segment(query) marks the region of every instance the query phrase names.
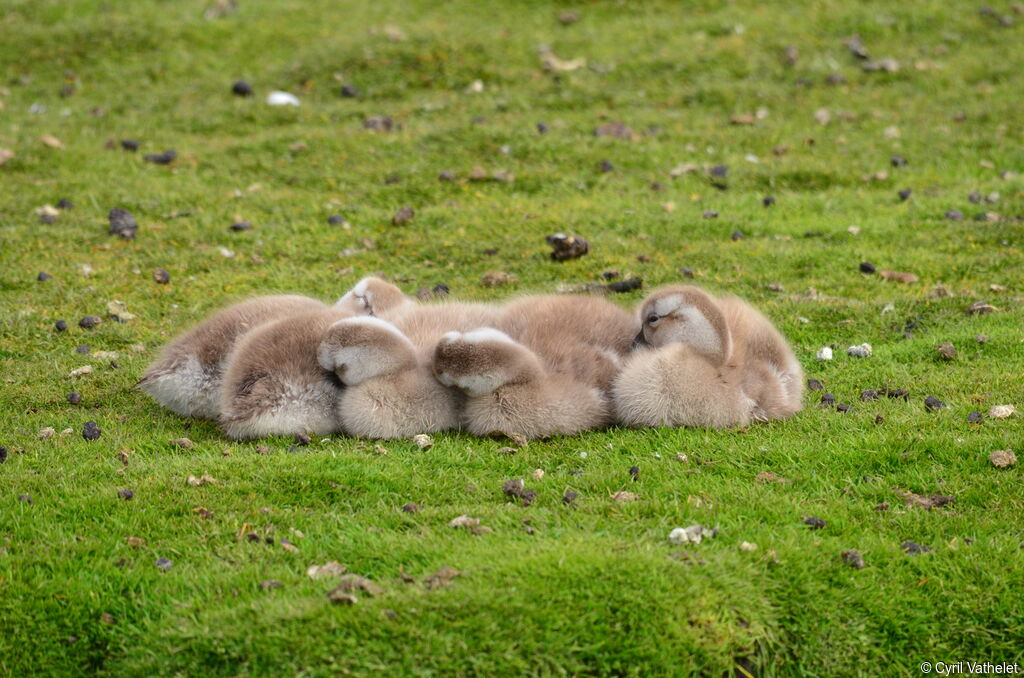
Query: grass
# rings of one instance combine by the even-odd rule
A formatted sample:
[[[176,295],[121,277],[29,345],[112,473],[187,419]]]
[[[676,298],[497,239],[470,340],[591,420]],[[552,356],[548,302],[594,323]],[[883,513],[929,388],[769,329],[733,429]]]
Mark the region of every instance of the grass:
[[[922,0],[906,3],[548,3],[245,1],[224,17],[206,19],[207,1],[7,0],[0,24],[0,147],[16,154],[0,167],[0,437],[10,456],[0,468],[0,675],[723,675],[917,675],[920,661],[1024,662],[1021,469],[993,469],[989,452],[1022,446],[1021,416],[967,424],[967,413],[1006,403],[1024,407],[1022,305],[1022,20],[1005,1],[992,6],[1015,21],[1008,28],[967,4]],[[817,406],[817,392],[795,419],[736,431],[615,429],[533,443],[513,456],[497,454],[503,442],[445,433],[427,453],[403,441],[376,455],[373,443],[336,436],[292,451],[290,438],[233,445],[210,423],[184,421],[131,388],[163,342],[234,298],[283,290],[334,299],[367,273],[383,273],[409,292],[443,282],[461,299],[493,299],[591,281],[609,267],[642,277],[647,289],[615,298],[630,307],[656,285],[680,280],[679,267],[692,268],[701,286],[740,294],[763,309],[790,339],[808,374],[855,410],[846,416]],[[331,560],[380,583],[386,592],[349,607],[331,605],[305,568]],[[548,260],[544,235],[575,232],[591,240],[592,254],[563,264]],[[900,71],[864,73],[842,42],[856,32],[875,58],[898,58]],[[720,527],[719,536],[691,548],[670,545],[669,530],[694,523]],[[104,312],[110,300],[122,300],[137,319],[82,330],[78,318]],[[141,225],[135,242],[106,234],[110,208],[129,208]],[[727,190],[717,190],[703,171],[671,177],[680,163],[728,165]],[[555,75],[540,68],[539,44],[588,67]],[[540,494],[528,509],[507,501],[499,487],[516,476]],[[930,511],[904,504],[901,491],[955,496],[954,505]],[[921,277],[908,286],[858,272],[863,260]],[[411,584],[447,565],[465,573],[443,589]],[[446,526],[460,513],[478,517],[494,531],[478,537]],[[909,400],[859,401],[862,388],[909,388]],[[75,203],[52,223],[40,224],[33,210],[64,197]],[[467,181],[475,166],[515,173],[511,183]],[[271,108],[263,101],[272,88],[301,96],[300,108]],[[609,120],[630,125],[635,141],[593,135]],[[479,283],[488,270],[514,273],[519,282],[495,290]],[[363,129],[365,117],[390,114],[400,126],[390,133]],[[171,167],[146,164],[140,156],[171,148],[180,154]],[[230,84],[241,77],[254,84],[255,98],[232,97]],[[402,205],[417,210],[410,225],[392,227],[390,217]],[[866,342],[875,348],[870,359],[848,358],[843,347]],[[124,137],[142,140],[139,154],[103,147]],[[98,421],[103,437],[91,443],[79,435],[85,421]],[[947,340],[958,348],[956,361],[940,361],[934,347]],[[767,109],[755,125],[730,125],[731,116]],[[978,298],[999,308],[981,317],[963,311]],[[860,550],[867,567],[853,570],[839,555]],[[74,350],[119,351],[118,365]],[[1000,196],[991,205],[968,202],[971,190]],[[185,479],[204,472],[219,482],[192,488]],[[900,548],[909,539],[933,550],[912,556]],[[817,349],[839,345],[832,362],[815,361]],[[240,538],[249,529],[276,539],[273,545]],[[926,395],[937,395],[949,408],[926,412]],[[326,225],[332,213],[345,214],[351,228]],[[620,489],[640,495],[630,504],[610,499]],[[168,286],[151,280],[155,267],[171,272]],[[828,522],[820,532],[801,524],[810,515]],[[190,451],[167,444],[184,435],[196,442]],[[66,375],[84,363],[97,369],[75,380]],[[253,222],[252,232],[227,230],[239,218]],[[359,88],[356,99],[338,96],[343,82]],[[556,20],[567,9],[580,15],[572,26]],[[789,44],[800,50],[795,65],[784,63]],[[756,482],[764,470],[789,482]]]

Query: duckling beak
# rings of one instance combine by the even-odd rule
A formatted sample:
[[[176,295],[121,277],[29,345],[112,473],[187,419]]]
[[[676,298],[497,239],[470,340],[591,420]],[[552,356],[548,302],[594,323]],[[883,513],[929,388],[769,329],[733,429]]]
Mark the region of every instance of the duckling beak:
[[[645,337],[642,329],[634,339],[631,345],[631,350],[636,350],[637,348],[650,346]]]

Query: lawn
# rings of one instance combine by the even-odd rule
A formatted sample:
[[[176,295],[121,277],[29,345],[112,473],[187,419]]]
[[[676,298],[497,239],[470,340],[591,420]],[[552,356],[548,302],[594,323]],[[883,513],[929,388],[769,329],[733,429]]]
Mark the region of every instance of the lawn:
[[[1024,11],[1019,3],[883,2],[437,2],[4,0],[0,21],[0,447],[0,676],[402,676],[919,675],[921,662],[1024,662],[1024,505],[1020,464],[996,468],[992,451],[1024,451],[1022,416],[991,417],[994,405],[1024,406],[1024,49]],[[190,422],[160,408],[132,386],[164,342],[232,300],[285,290],[332,301],[367,274],[383,275],[410,294],[443,283],[461,300],[493,300],[602,282],[610,269],[643,280],[643,289],[609,296],[631,309],[655,286],[682,280],[742,296],[763,310],[789,339],[807,374],[850,411],[819,405],[824,391],[807,391],[805,410],[790,420],[736,430],[614,429],[533,442],[507,455],[508,440],[437,434],[432,449],[332,436],[298,447],[290,437],[234,444],[210,422]],[[306,569],[333,561],[380,586],[348,606],[327,599],[338,577],[311,578]],[[553,262],[544,237],[559,231],[588,238],[589,255]],[[140,226],[133,241],[108,233],[111,208],[129,209]],[[697,523],[719,531],[699,544],[673,545],[669,532]],[[501,484],[517,477],[538,494],[530,507],[503,495]],[[266,104],[274,89],[297,95],[299,107]],[[460,514],[475,517],[487,530],[448,527]],[[501,286],[483,283],[494,271],[514,276]],[[874,349],[866,359],[845,351],[864,342]],[[250,83],[254,96],[232,94],[238,79]],[[100,438],[84,439],[85,422],[98,424]],[[404,206],[415,214],[400,226],[392,218]],[[143,158],[175,150],[168,165]],[[104,320],[91,330],[78,326],[90,314]]]

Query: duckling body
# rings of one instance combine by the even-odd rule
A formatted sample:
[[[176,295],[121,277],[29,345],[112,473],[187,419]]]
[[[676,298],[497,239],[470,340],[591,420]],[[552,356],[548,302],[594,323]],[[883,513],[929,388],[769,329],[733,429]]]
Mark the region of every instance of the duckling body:
[[[434,372],[441,383],[461,390],[466,395],[462,424],[471,433],[482,435],[497,433],[533,439],[558,434],[572,434],[611,423],[613,412],[609,397],[613,380],[636,332],[636,323],[626,311],[600,298],[576,295],[527,297],[507,304],[492,325],[466,332],[449,332],[438,341],[434,357]]]
[[[643,303],[639,314],[642,328],[637,338],[637,348],[615,380],[613,395],[618,422],[632,426],[678,426],[721,428],[746,425],[751,422],[787,418],[802,408],[803,372],[788,344],[766,317],[737,297],[715,297],[694,286],[672,286],[655,291]]]
[[[294,294],[254,298],[223,309],[167,344],[158,359],[147,368],[137,386],[160,404],[183,416],[216,420],[220,414],[219,391],[228,356],[240,338],[253,329],[267,322],[304,312],[327,308],[321,301]]]

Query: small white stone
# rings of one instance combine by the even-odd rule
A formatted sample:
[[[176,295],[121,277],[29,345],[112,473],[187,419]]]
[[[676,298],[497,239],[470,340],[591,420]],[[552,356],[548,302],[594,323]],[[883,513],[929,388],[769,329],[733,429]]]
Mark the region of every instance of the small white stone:
[[[77,368],[69,373],[69,377],[77,377],[89,374],[93,371],[93,367],[89,365],[86,365],[81,367]]]
[[[55,435],[55,429],[51,427],[47,427],[40,429],[36,437],[41,440],[47,440]]]
[[[429,435],[423,434],[418,434],[413,437],[413,441],[420,449],[425,451],[431,449],[434,443],[433,439]]]
[[[895,307],[893,303],[889,303],[882,309],[881,314],[886,314],[894,311]]]
[[[94,271],[93,267],[88,264],[81,264],[79,267],[80,273],[84,276],[90,276]]]
[[[670,542],[677,545],[691,543],[699,545],[704,537],[711,538],[718,534],[717,528],[710,530],[699,524],[695,524],[685,528],[676,528],[670,532],[669,537]]]
[[[532,475],[533,479],[540,481],[544,477],[545,473],[543,469],[538,468],[533,471],[531,475]]]
[[[587,458],[588,455],[587,452],[583,451],[579,454],[580,458]]]
[[[229,249],[225,247],[221,246],[222,247],[218,247],[218,251],[223,257],[228,258],[234,258],[234,252]]]
[[[847,350],[848,355],[855,357],[864,358],[872,356],[872,348],[870,344],[865,343],[860,345],[850,346]]]
[[[478,526],[480,522],[479,519],[473,518],[467,515],[461,515],[449,522],[449,527],[454,528],[469,528]]]
[[[677,453],[675,456],[676,460],[680,462],[680,463],[684,463],[688,460],[688,456],[684,453]]]
[[[829,347],[823,347],[817,351],[816,358],[819,360],[827,361],[833,359],[833,350]]]
[[[850,234],[855,236],[859,235],[860,231],[861,231],[860,227],[855,225],[850,225],[847,230]]]
[[[300,102],[297,97],[289,93],[281,91],[273,91],[268,94],[266,101],[267,104],[273,106],[283,106],[287,105],[294,106],[299,106]]]
[[[757,544],[749,542],[744,541],[739,544],[740,550],[748,552],[756,551],[758,548]]]
[[[467,87],[466,92],[469,93],[480,93],[484,91],[484,83],[478,79],[473,82]]]
[[[98,350],[100,351],[95,351],[91,354],[93,358],[100,360],[115,360],[119,359],[120,355],[117,351],[106,351]]]
[[[989,417],[998,419],[1007,418],[1013,415],[1016,411],[1014,405],[997,405],[989,409]]]
[[[73,434],[74,430],[71,428],[66,428],[59,433],[62,437]]]

